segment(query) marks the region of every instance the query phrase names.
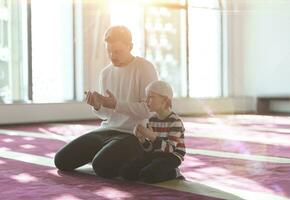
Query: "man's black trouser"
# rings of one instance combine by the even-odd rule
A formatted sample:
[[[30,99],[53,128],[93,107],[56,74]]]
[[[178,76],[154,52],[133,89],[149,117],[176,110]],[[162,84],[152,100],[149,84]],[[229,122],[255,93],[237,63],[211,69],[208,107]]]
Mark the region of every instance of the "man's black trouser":
[[[157,152],[148,152],[150,153],[145,152],[142,157],[140,157],[133,161],[128,162],[123,165],[120,170],[120,176],[125,179],[134,181],[139,180],[149,183],[154,183],[158,182],[165,181],[177,178],[177,174],[176,170],[181,163],[181,162],[175,155],[171,153]]]
[[[91,162],[94,170],[98,175],[102,177],[109,178],[117,176],[121,165],[124,163],[135,159],[141,155],[143,151],[138,140],[134,135],[127,133],[112,130],[104,129],[100,129],[81,136],[70,142],[57,152],[54,159],[55,165],[58,169],[66,171],[70,171],[75,169],[81,166]]]

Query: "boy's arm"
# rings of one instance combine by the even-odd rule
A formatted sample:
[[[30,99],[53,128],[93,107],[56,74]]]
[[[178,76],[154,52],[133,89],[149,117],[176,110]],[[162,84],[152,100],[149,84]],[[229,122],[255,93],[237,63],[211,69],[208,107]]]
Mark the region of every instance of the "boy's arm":
[[[184,139],[184,128],[182,123],[181,120],[179,120],[174,122],[173,122],[170,127],[170,131],[167,138],[166,139],[162,137],[157,137],[153,143],[153,145],[154,149],[158,149],[164,152],[172,153],[178,149],[179,149],[182,151],[184,150],[185,152]]]
[[[153,150],[153,146],[151,141],[148,139],[146,137],[143,133],[145,129],[146,128],[141,125],[136,125],[133,131],[134,135],[138,138],[141,144],[144,151],[149,152]]]
[[[142,144],[142,148],[145,150],[143,151],[149,152],[153,150],[153,145],[151,141],[149,139],[145,138],[144,142]]]
[[[158,135],[157,133],[153,131],[153,129],[149,126],[147,125],[148,128],[146,128],[142,126],[138,126],[138,132],[143,136],[146,138],[148,138],[149,141],[154,142],[156,139]]]

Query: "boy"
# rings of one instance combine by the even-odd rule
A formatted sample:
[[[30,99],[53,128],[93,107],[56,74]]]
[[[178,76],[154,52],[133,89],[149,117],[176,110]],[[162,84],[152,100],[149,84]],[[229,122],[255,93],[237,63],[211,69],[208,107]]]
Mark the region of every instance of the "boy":
[[[150,111],[156,113],[148,121],[147,128],[141,125],[136,125],[134,133],[141,143],[144,149],[144,153],[141,158],[136,159],[135,161],[129,162],[122,166],[119,173],[122,178],[129,180],[138,180],[150,183],[154,183],[168,180],[180,177],[178,166],[180,165],[184,158],[185,153],[184,134],[185,130],[182,121],[178,115],[171,111],[172,104],[173,92],[170,85],[163,81],[155,81],[146,86],[146,97],[147,95],[146,103]]]

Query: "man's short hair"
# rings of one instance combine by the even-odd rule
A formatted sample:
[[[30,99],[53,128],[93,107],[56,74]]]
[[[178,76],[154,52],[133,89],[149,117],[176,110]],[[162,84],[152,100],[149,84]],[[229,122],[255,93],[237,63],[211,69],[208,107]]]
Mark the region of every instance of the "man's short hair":
[[[120,41],[126,44],[131,44],[132,42],[132,36],[130,31],[127,27],[123,26],[114,26],[110,27],[106,30],[104,38],[105,42],[113,42]]]

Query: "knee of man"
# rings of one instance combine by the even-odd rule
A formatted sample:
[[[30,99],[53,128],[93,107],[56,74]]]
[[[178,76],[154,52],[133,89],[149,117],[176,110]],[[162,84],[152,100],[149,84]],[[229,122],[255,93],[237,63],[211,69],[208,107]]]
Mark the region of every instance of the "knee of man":
[[[116,176],[115,172],[112,170],[110,170],[110,166],[106,166],[103,164],[94,160],[93,159],[92,166],[94,170],[97,175],[103,178],[112,178]]]
[[[154,181],[153,179],[155,176],[154,170],[148,169],[145,169],[141,170],[139,175],[140,179],[141,180],[146,183],[153,183]]]
[[[119,173],[120,177],[121,177],[127,180],[137,180],[138,178],[138,171],[130,166],[131,165],[124,164],[126,165],[124,165],[120,168]]]
[[[69,171],[73,170],[72,168],[68,166],[66,162],[64,157],[61,155],[62,154],[58,152],[55,156],[54,159],[54,163],[57,169],[64,171]]]
[[[136,157],[133,158],[136,158],[140,156],[144,153],[144,151],[138,139],[134,136],[135,137],[130,137],[130,141],[128,147],[128,155],[131,154],[132,154]]]
[[[97,166],[98,167],[94,166],[93,167],[93,168],[96,174],[101,177],[104,178],[108,178],[106,179],[111,178],[112,178],[117,176],[118,175],[114,173],[116,172],[111,171],[106,168]]]

